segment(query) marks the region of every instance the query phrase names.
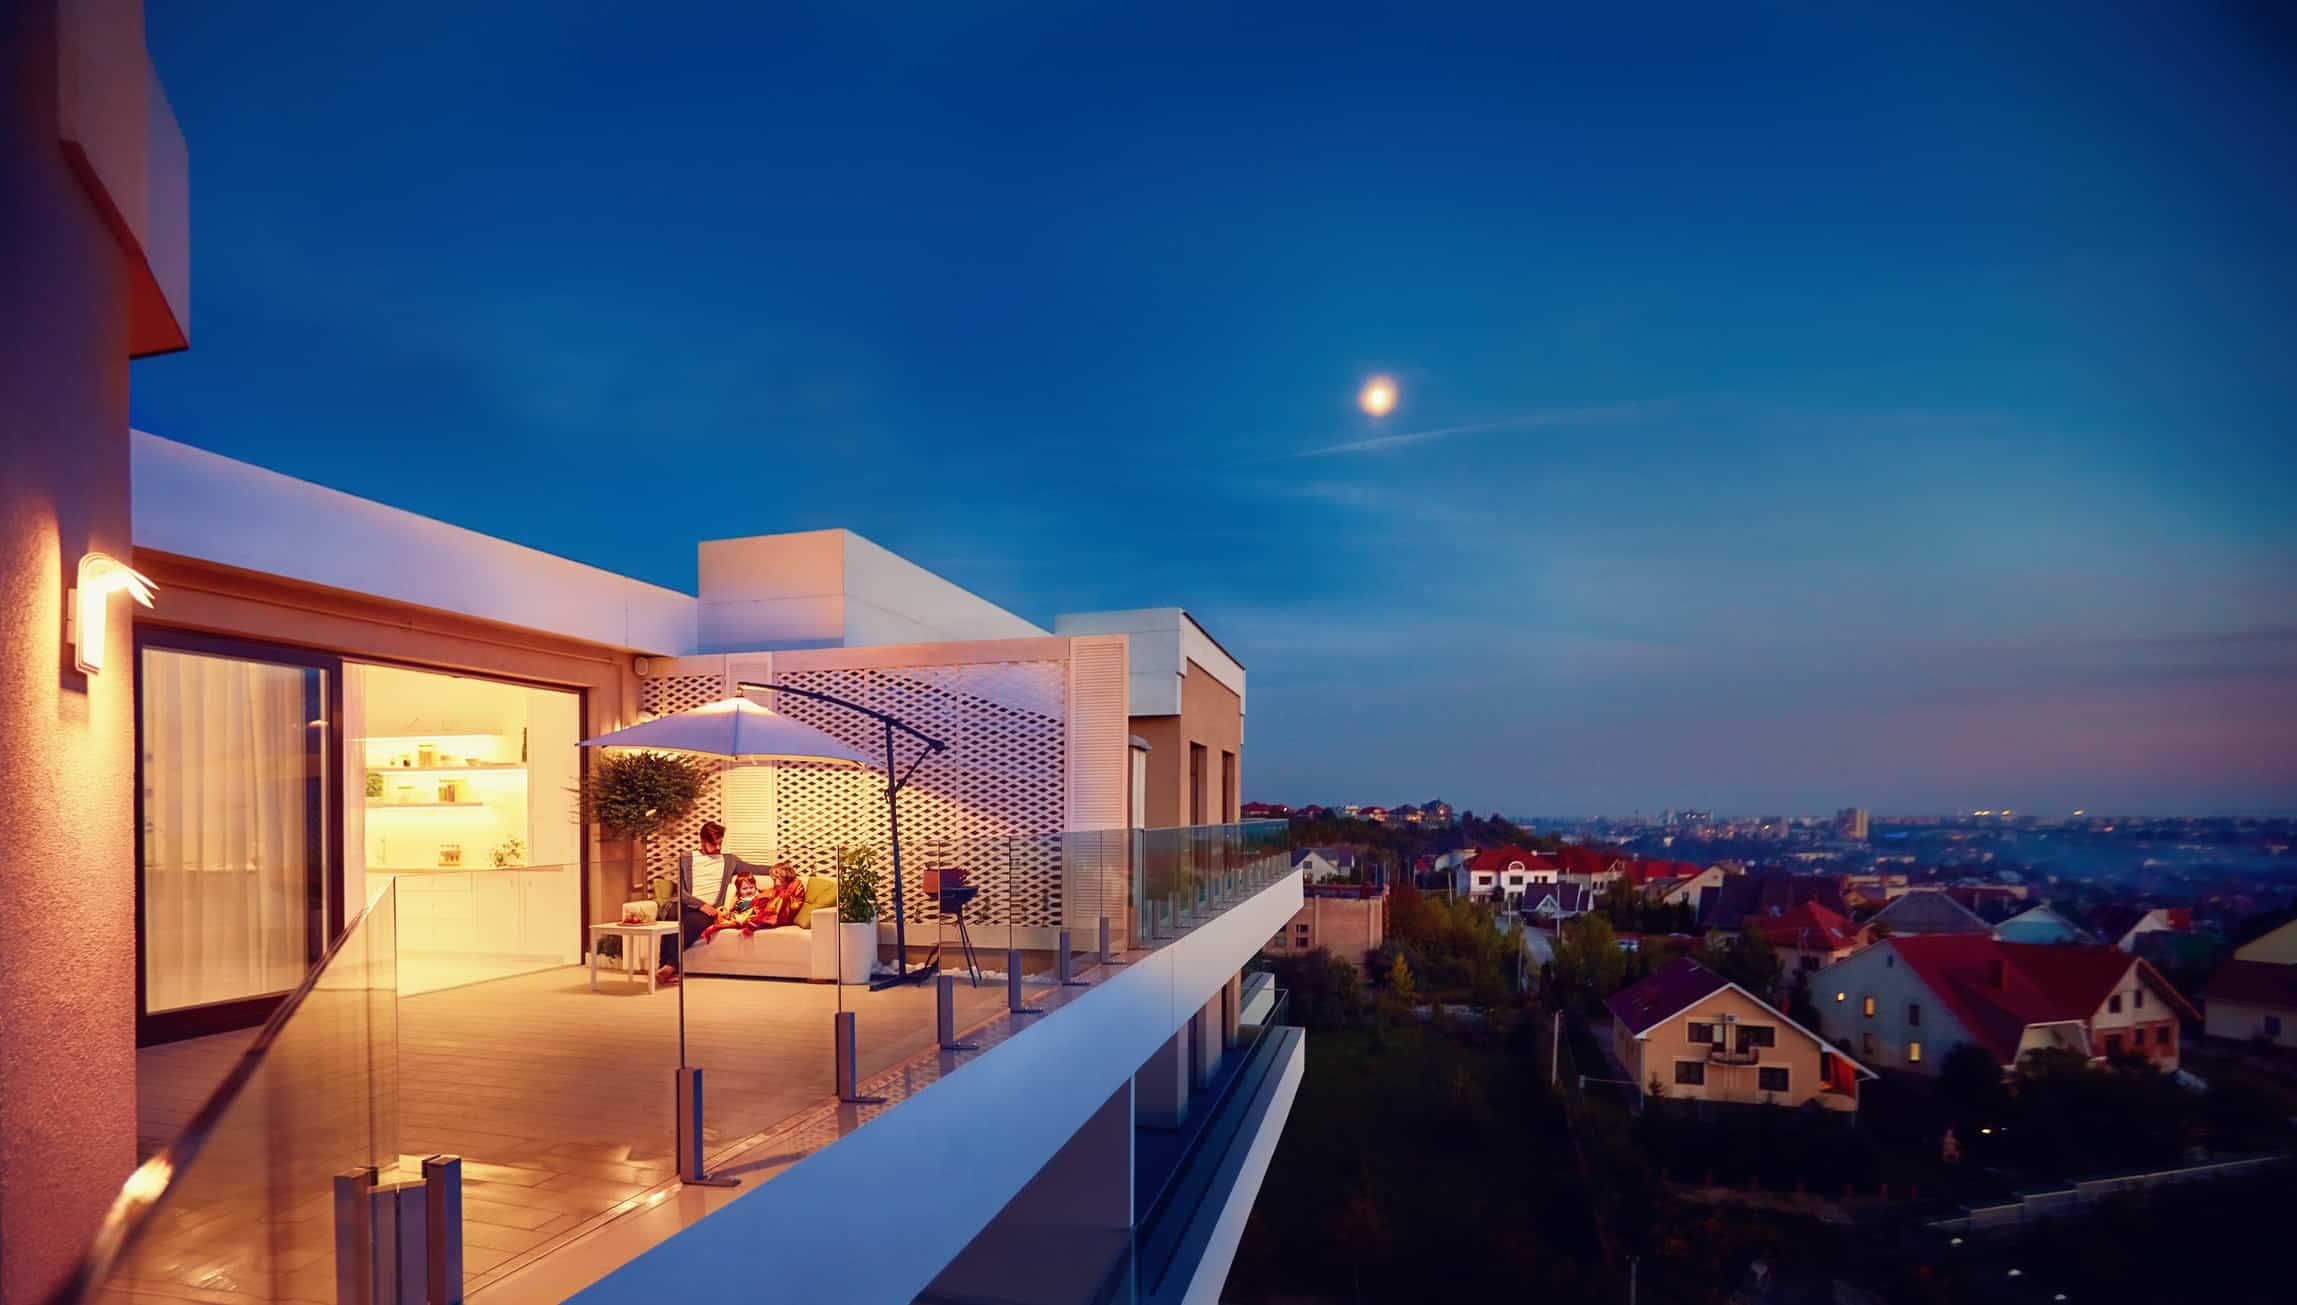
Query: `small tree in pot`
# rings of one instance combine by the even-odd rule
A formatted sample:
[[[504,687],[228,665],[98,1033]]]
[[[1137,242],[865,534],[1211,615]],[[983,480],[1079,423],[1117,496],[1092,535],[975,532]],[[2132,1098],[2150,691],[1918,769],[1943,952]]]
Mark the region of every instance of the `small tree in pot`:
[[[578,793],[582,818],[596,822],[606,837],[639,841],[643,847],[654,834],[690,816],[717,770],[709,761],[683,754],[645,751],[612,751],[597,759]]]
[[[878,851],[872,843],[840,845],[833,856],[838,880],[840,947],[839,974],[842,983],[867,983],[876,958],[879,873],[877,866]]]

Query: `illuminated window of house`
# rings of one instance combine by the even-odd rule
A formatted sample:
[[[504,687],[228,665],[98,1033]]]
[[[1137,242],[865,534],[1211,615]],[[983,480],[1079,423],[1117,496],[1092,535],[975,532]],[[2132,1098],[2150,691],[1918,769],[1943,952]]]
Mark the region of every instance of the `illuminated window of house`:
[[[1877,1001],[1873,996],[1869,995],[1862,998],[1862,1012],[1864,1016],[1871,1018],[1877,1014]]]
[[[1911,1063],[1919,1063],[1922,1058],[1922,1045],[1920,1041],[1910,1041],[1907,1045],[1907,1060]]]

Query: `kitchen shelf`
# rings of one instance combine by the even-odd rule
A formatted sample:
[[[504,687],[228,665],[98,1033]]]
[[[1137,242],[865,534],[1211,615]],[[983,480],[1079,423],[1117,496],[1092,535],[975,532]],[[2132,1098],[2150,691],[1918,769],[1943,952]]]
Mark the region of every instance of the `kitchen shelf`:
[[[392,736],[386,735],[368,735],[358,736],[352,741],[372,743],[408,743],[412,744],[433,743],[442,740],[503,740],[509,738],[508,734],[494,733],[436,733]]]
[[[465,808],[486,808],[495,804],[479,801],[457,802],[392,802],[376,800],[369,800],[366,805],[367,811],[386,810],[407,810]]]
[[[412,766],[408,767],[368,765],[367,773],[421,775],[485,773],[524,772],[529,768],[522,763],[481,763],[476,765],[432,766]]]

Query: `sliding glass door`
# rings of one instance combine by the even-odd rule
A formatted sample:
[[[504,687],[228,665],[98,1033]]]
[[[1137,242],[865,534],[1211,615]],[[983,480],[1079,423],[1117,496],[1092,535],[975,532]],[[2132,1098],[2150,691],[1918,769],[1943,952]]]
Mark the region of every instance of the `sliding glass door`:
[[[139,638],[139,1034],[142,1041],[160,1041],[256,1023],[300,980],[322,949],[341,907],[335,884],[341,862],[337,822],[340,786],[332,779],[338,669],[330,658],[163,631]]]

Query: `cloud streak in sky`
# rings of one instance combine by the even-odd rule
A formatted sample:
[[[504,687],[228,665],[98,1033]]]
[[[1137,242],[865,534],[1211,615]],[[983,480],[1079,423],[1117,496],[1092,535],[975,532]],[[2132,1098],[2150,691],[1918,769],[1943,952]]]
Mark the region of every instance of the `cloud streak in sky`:
[[[1274,456],[1264,461],[1285,461],[1380,452],[1462,436],[1502,430],[1524,430],[1630,418],[1644,413],[1649,405],[1641,401],[1628,402],[1535,412],[1498,420],[1369,437]]]

